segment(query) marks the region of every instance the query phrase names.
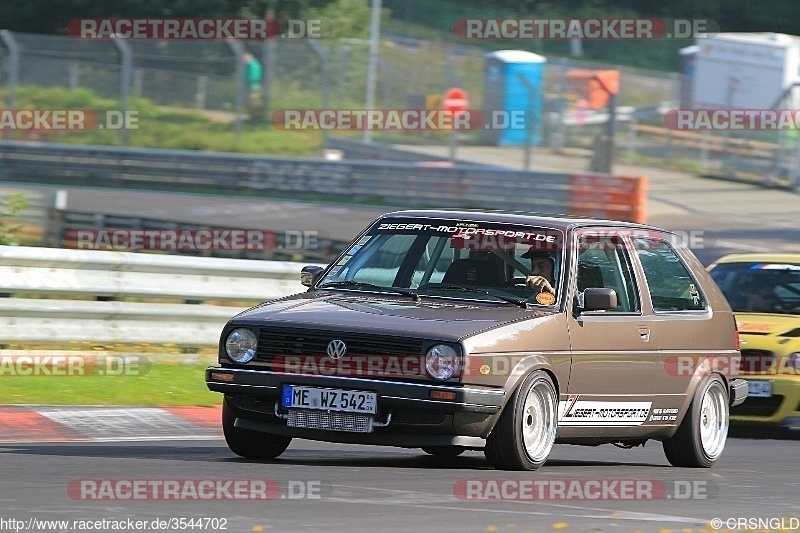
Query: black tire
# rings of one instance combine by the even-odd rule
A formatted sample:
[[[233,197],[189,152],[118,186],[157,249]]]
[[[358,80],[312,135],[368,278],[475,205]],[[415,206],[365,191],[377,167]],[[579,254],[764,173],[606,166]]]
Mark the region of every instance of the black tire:
[[[714,465],[722,454],[727,436],[729,419],[729,401],[728,392],[722,379],[717,375],[711,375],[699,384],[691,403],[689,409],[675,434],[662,442],[665,455],[670,464],[679,467],[707,468]]]
[[[444,445],[440,446],[426,446],[421,448],[427,454],[439,457],[455,457],[461,455],[466,449],[460,446],[448,445]]]
[[[546,462],[555,440],[557,428],[557,394],[553,382],[546,372],[536,371],[527,376],[508,401],[496,425],[488,438],[484,452],[489,463],[497,469],[506,470],[536,470]]]
[[[291,438],[238,428],[234,426],[235,415],[225,399],[222,408],[222,424],[224,436],[227,444],[232,452],[242,457],[250,459],[273,459],[281,455],[291,443]]]

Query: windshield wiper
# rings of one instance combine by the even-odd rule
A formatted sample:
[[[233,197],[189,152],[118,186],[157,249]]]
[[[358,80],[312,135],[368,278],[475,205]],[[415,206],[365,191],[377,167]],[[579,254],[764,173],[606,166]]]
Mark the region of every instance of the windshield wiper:
[[[527,300],[505,296],[506,295],[497,294],[493,291],[480,289],[456,284],[446,284],[430,288],[434,289],[441,290],[457,290],[488,295],[497,298],[506,302],[514,304],[523,308],[528,308],[528,304]]]
[[[341,281],[334,281],[322,284],[316,288],[356,287],[363,287],[392,292],[410,297],[416,301],[420,300],[420,297],[418,293],[412,290],[392,287],[387,287],[367,282],[362,282],[350,280],[343,280]]]

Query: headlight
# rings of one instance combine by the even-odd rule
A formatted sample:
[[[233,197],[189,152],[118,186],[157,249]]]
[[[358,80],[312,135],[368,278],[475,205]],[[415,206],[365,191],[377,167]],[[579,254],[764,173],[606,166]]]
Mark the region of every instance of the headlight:
[[[253,359],[256,355],[257,341],[256,337],[251,330],[244,328],[237,328],[230,333],[227,338],[225,344],[226,353],[230,359],[238,363],[246,363]]]
[[[453,347],[443,344],[436,344],[427,351],[426,358],[426,370],[429,376],[438,380],[445,380],[449,379],[458,372],[458,353]]]

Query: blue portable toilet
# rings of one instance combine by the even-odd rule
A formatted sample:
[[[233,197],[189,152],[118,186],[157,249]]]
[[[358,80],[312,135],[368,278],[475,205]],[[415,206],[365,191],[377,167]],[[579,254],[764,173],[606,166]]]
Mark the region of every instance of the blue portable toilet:
[[[532,131],[531,144],[541,145],[541,124],[544,83],[544,69],[547,59],[540,55],[522,50],[503,50],[485,54],[484,81],[484,124],[490,123],[484,130],[484,141],[491,145],[508,146],[525,144],[527,132],[518,122],[517,127],[503,127],[501,118],[515,116],[519,117],[521,113],[525,113],[524,117]],[[526,87],[526,82],[531,88],[534,95],[530,101],[531,90]],[[496,119],[492,125],[493,115]]]

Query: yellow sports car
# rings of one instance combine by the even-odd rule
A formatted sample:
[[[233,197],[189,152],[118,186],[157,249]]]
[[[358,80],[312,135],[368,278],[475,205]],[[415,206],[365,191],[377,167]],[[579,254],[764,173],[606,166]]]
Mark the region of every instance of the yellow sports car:
[[[755,253],[727,255],[719,259],[709,267],[711,274],[727,298],[735,314],[742,342],[740,376],[748,380],[749,388],[747,401],[731,409],[730,422],[742,425],[768,425],[800,430],[800,254],[777,254]]]

